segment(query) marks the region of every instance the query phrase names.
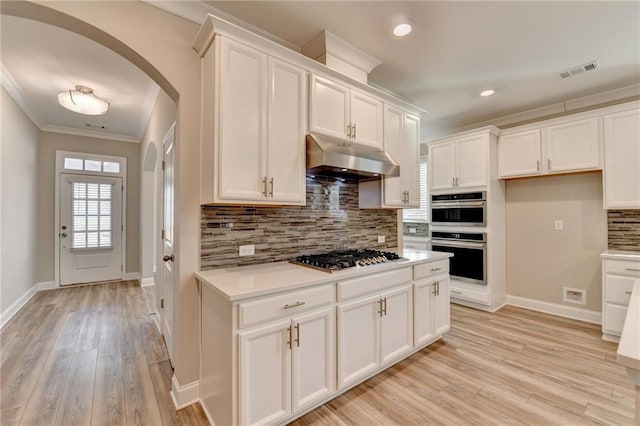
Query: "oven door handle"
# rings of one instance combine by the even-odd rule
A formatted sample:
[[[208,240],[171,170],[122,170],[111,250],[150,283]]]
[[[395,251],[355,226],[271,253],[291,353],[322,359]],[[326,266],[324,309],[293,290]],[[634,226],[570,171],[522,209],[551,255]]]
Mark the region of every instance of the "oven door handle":
[[[464,208],[483,207],[487,206],[485,201],[470,202],[466,201],[460,201],[458,202],[446,202],[442,203],[438,202],[432,202],[432,209],[457,208]]]
[[[431,242],[432,246],[436,245],[440,245],[449,247],[472,248],[479,249],[483,249],[486,247],[486,243],[474,242],[456,241],[436,239],[432,238]]]

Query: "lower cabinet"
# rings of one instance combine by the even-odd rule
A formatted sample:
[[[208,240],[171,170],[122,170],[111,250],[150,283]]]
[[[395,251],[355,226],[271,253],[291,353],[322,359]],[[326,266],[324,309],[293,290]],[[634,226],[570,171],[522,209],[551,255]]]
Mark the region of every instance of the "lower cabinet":
[[[635,281],[640,279],[640,261],[621,260],[613,259],[603,259],[603,291],[602,322],[603,340],[618,341],[622,331],[626,317],[627,311]]]
[[[376,370],[381,366],[393,362],[412,350],[413,346],[412,303],[412,288],[410,284],[371,296],[362,297],[352,301],[339,303],[337,308],[338,326],[338,384],[340,388],[347,386]]]
[[[414,283],[414,345],[417,347],[431,342],[442,335],[449,330],[450,325],[449,292],[449,275],[441,275],[424,279]]]
[[[296,316],[239,333],[239,358],[240,424],[247,425],[276,423],[334,391],[334,343],[335,335],[334,318],[335,314],[332,306],[324,309]]]

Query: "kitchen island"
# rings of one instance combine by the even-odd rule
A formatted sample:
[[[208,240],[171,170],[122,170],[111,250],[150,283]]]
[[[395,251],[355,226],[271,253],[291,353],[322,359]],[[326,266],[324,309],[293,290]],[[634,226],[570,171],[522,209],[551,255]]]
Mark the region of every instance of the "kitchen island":
[[[204,271],[196,274],[201,293],[201,357],[199,393],[203,407],[213,424],[282,424],[299,417],[437,340],[449,329],[449,253],[407,250],[400,252],[403,259],[375,265],[356,267],[329,273],[285,262]]]

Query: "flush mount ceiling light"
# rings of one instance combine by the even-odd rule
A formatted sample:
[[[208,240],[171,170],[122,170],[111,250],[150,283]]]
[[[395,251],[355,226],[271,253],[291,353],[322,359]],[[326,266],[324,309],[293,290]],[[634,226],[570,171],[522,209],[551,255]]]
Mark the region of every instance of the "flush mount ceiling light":
[[[108,111],[110,103],[96,96],[91,88],[80,85],[76,85],[74,90],[65,91],[58,94],[58,101],[61,106],[74,112],[87,115],[99,115],[104,114]]]
[[[480,96],[485,97],[491,96],[491,95],[495,94],[495,90],[491,89],[487,89],[489,90],[485,90],[480,93]]]
[[[392,32],[393,32],[394,36],[399,37],[404,37],[408,35],[412,30],[415,23],[412,19],[404,18],[395,22]]]

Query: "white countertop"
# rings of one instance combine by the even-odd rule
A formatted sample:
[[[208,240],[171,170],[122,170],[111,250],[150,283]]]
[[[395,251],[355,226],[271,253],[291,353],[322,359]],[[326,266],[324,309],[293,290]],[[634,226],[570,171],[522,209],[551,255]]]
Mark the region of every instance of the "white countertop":
[[[445,259],[453,255],[449,253],[407,249],[398,253],[405,259],[372,266],[351,268],[330,273],[286,262],[277,262],[230,268],[224,268],[197,272],[195,277],[203,283],[211,286],[229,301],[233,301],[320,284],[333,282],[364,275],[396,269],[403,267]]]
[[[640,251],[615,250],[607,250],[601,254],[601,258],[611,259],[628,260],[633,260],[640,261]]]

